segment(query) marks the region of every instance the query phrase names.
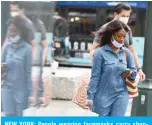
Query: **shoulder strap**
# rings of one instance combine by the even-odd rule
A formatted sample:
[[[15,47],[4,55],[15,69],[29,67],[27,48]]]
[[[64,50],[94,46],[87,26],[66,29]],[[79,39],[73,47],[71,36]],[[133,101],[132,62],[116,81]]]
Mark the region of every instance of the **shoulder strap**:
[[[124,52],[126,59],[127,63],[128,61],[128,54],[126,50],[124,48]]]

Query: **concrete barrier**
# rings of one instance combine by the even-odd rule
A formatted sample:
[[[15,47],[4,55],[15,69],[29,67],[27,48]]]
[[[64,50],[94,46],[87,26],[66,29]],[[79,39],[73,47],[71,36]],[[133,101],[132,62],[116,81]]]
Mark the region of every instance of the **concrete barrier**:
[[[66,69],[62,68],[64,69],[58,69],[55,74],[56,75],[51,75],[52,87],[52,98],[55,99],[60,99],[71,100],[75,91],[80,85],[82,78],[90,72],[90,69],[88,70],[77,68],[79,69],[74,68],[76,69],[70,68],[64,68]]]

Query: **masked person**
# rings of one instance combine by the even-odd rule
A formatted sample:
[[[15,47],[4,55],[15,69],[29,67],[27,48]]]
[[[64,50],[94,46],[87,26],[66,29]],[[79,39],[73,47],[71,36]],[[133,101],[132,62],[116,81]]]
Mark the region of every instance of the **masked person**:
[[[89,106],[92,105],[92,110],[101,116],[124,116],[126,111],[129,99],[128,90],[125,84],[125,78],[134,79],[135,79],[136,75],[136,69],[134,60],[132,55],[129,49],[123,47],[128,30],[128,27],[123,23],[117,20],[114,20],[108,24],[104,31],[97,32],[100,37],[102,34],[101,43],[102,47],[96,49],[93,56],[93,61],[91,77],[90,82],[88,86],[88,92],[87,90],[88,98],[87,96]],[[125,56],[125,52],[127,53],[127,57]]]
[[[29,100],[24,98],[26,97],[33,98],[32,97],[32,87],[31,78],[32,54],[32,46],[25,39],[27,36],[27,32],[28,30],[23,23],[23,19],[20,17],[14,17],[9,21],[8,28],[8,35],[7,33],[8,42],[4,43],[3,47],[2,48],[1,62],[6,64],[6,73],[5,82],[2,88],[2,100],[3,112],[4,112],[6,116],[21,116],[23,115],[23,111],[25,108],[25,102],[27,105],[28,101]],[[28,97],[27,97],[27,93],[28,93]]]
[[[131,30],[127,24],[132,10],[130,6],[131,5],[129,5],[125,3],[120,3],[116,5],[114,9],[114,19],[110,22],[106,24],[105,24],[99,29],[99,33],[100,32],[104,31],[107,25],[113,21],[118,20],[126,24],[129,30],[126,35],[125,41],[124,43],[125,47],[129,48],[133,55],[136,65],[137,69],[138,69],[138,73],[140,77],[141,82],[142,81],[145,80],[145,75],[142,70],[140,64],[139,60],[133,45],[132,35],[132,31]],[[99,35],[97,34],[94,39],[93,44],[90,51],[91,56],[92,56],[95,49],[100,46],[101,38],[102,40],[102,34],[101,36],[97,36]]]

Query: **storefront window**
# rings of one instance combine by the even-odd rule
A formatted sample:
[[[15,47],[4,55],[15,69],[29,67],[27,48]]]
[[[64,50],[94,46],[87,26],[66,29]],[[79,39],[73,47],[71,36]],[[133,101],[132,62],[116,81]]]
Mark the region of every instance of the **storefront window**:
[[[71,12],[70,12],[68,17],[69,27],[70,25],[69,29],[70,28],[69,34],[72,35],[76,34],[79,35],[90,35],[92,31],[94,31],[96,27],[96,14],[90,13],[89,14],[87,13]]]

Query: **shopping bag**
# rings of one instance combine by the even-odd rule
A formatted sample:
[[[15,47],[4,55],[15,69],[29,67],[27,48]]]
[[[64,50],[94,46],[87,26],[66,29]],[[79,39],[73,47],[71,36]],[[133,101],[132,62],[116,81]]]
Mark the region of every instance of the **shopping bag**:
[[[83,108],[86,108],[87,92],[87,90],[90,79],[90,76],[87,76],[83,77],[83,79],[81,81],[80,87],[78,88],[74,94],[73,99],[72,97],[72,102],[73,102]]]
[[[138,85],[139,79],[139,75],[137,72],[136,79],[135,80],[131,80],[127,78],[126,79],[125,84],[128,90],[129,98],[133,98],[138,96]],[[126,50],[124,51],[125,53],[126,60],[128,63],[128,54]]]
[[[135,80],[130,80],[126,78],[126,79],[125,83],[128,90],[129,98],[134,98],[138,96],[139,95],[138,92],[138,84],[139,80],[139,76],[138,73]]]

